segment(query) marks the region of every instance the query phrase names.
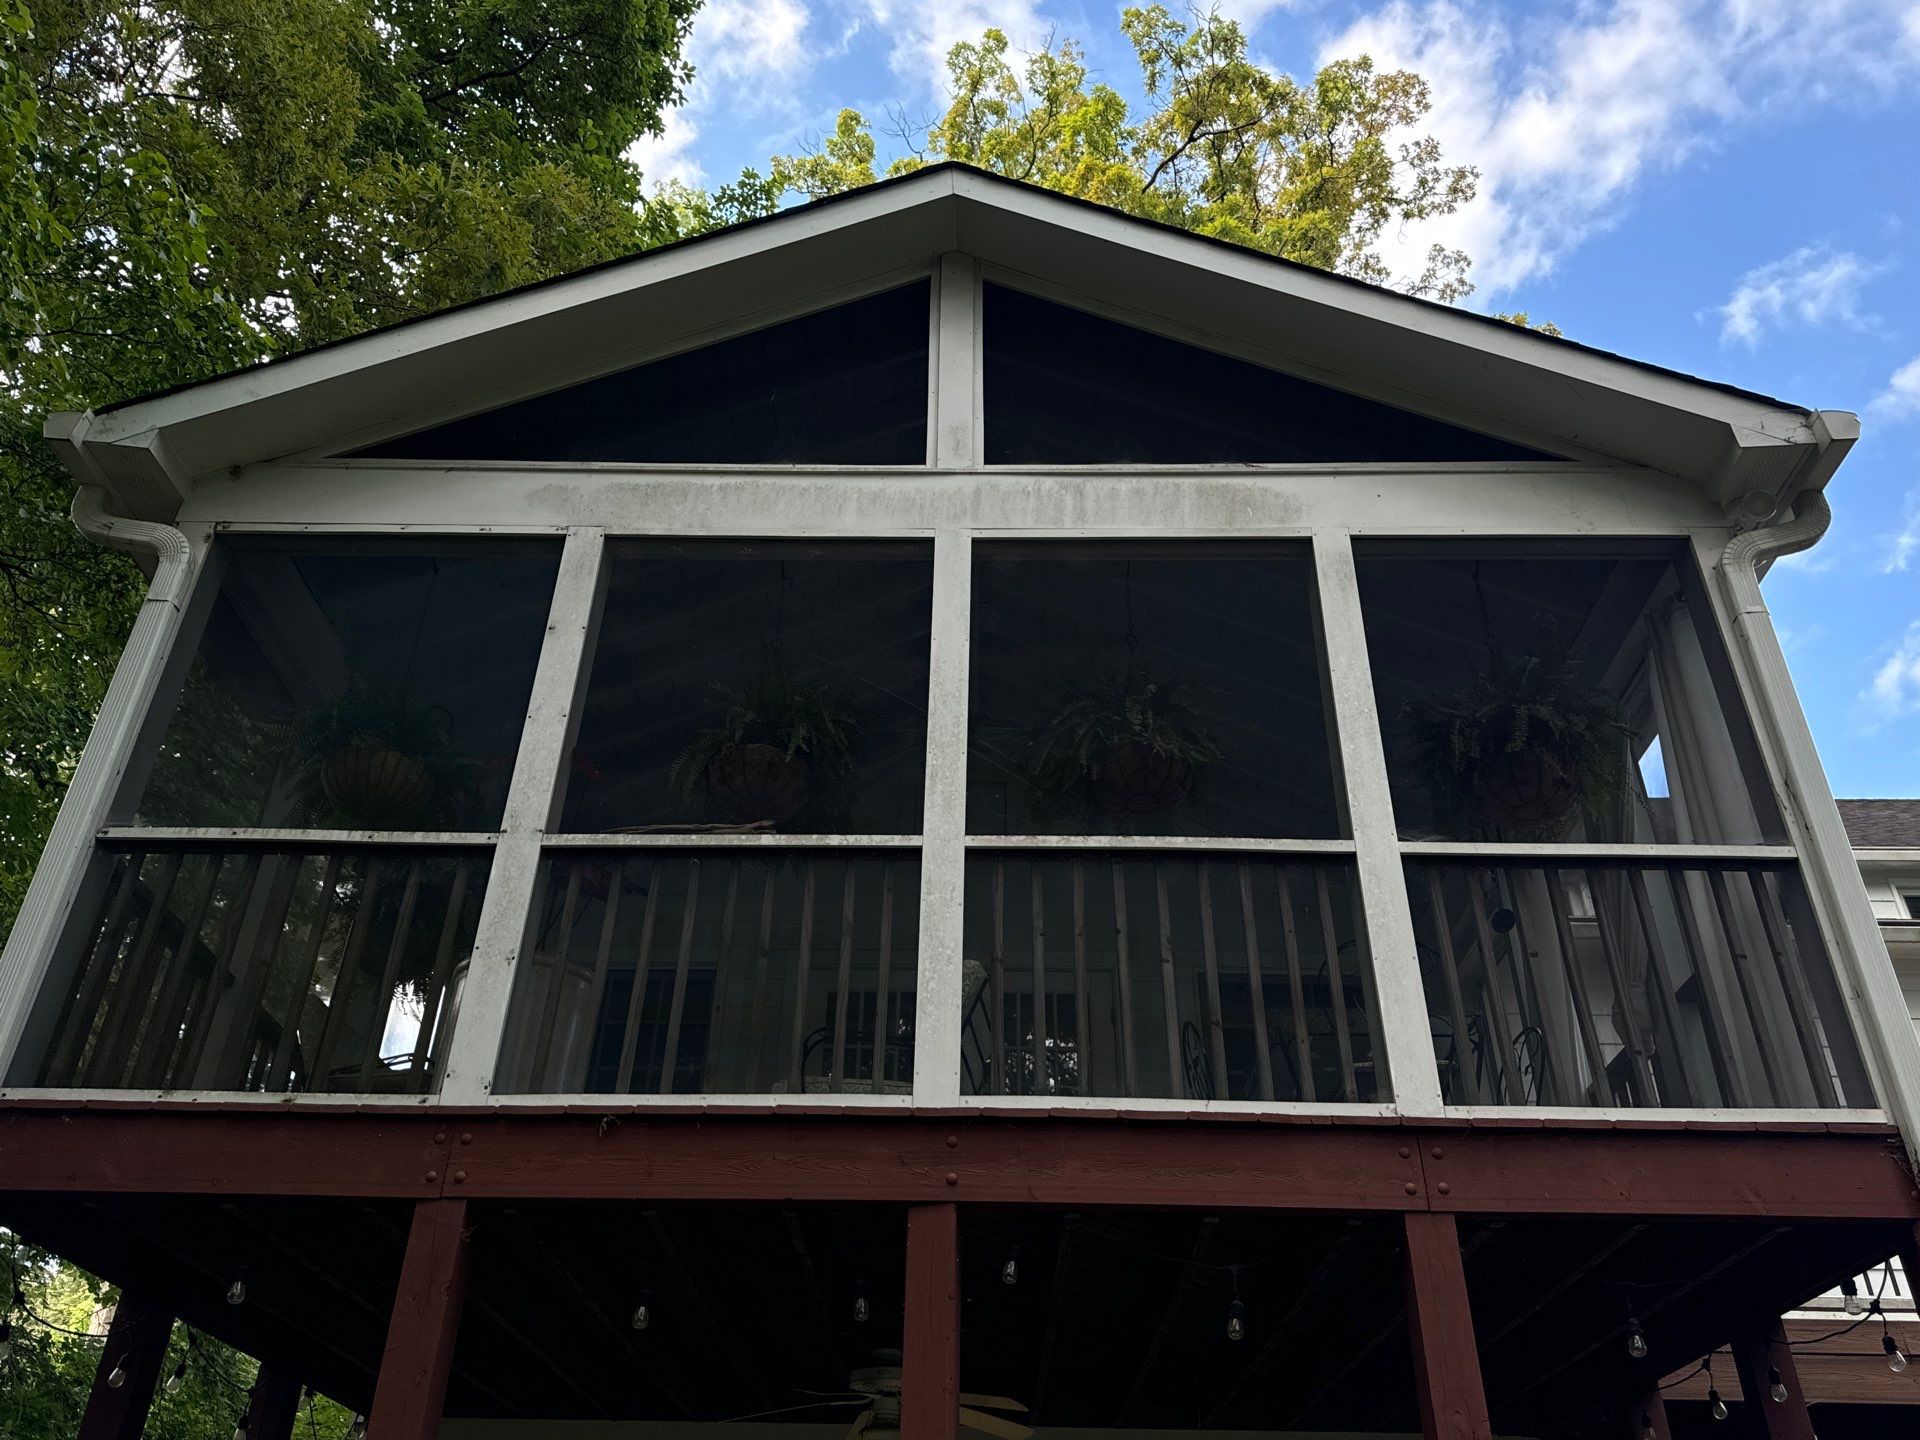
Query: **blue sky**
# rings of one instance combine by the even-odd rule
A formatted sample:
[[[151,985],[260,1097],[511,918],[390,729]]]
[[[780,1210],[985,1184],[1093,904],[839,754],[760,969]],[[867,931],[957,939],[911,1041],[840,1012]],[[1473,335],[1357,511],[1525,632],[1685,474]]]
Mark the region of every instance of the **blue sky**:
[[[1428,126],[1452,159],[1482,168],[1481,196],[1462,213],[1395,237],[1389,256],[1413,261],[1435,239],[1465,248],[1475,261],[1475,308],[1525,309],[1585,342],[1812,406],[1858,411],[1865,433],[1831,488],[1835,526],[1816,551],[1778,566],[1765,587],[1837,795],[1920,795],[1920,0],[1588,0],[1584,3],[1497,4],[1490,0],[1241,0],[1220,7],[1248,26],[1254,53],[1271,68],[1303,75],[1325,60],[1361,53],[1423,73],[1436,99]],[[639,148],[648,175],[714,183],[820,137],[842,105],[919,120],[939,113],[945,48],[994,24],[1030,50],[1051,36],[1081,41],[1097,77],[1137,97],[1137,70],[1118,28],[1119,7],[1065,0],[711,0],[696,19],[690,52],[701,73],[662,137]]]

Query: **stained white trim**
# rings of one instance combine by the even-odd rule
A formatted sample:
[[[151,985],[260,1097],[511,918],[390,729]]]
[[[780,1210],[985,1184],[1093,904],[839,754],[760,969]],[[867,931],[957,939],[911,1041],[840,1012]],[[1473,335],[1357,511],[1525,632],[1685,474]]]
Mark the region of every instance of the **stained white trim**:
[[[1351,840],[1273,839],[1254,837],[1093,836],[1030,834],[1026,835],[969,835],[965,843],[970,851],[1056,850],[1082,853],[1108,851],[1293,854],[1312,856],[1351,856],[1356,848]]]
[[[1400,854],[1410,857],[1473,859],[1492,864],[1552,865],[1587,860],[1710,861],[1793,861],[1798,853],[1792,845],[1675,845],[1603,843],[1524,843],[1401,841]]]
[[[306,848],[417,847],[484,848],[500,840],[500,832],[438,831],[389,831],[244,827],[139,825],[106,825],[95,833],[99,842],[117,847],[171,845],[267,845]]]
[[[541,842],[548,848],[589,849],[735,849],[739,850],[916,849],[923,843],[919,835],[879,834],[791,834],[783,832],[749,832],[745,833],[660,831],[650,832],[546,833]]]

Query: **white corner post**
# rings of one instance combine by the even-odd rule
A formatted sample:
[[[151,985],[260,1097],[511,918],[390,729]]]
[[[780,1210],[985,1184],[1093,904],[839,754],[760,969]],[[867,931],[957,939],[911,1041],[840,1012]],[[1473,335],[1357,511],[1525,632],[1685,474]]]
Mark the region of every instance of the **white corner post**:
[[[914,1101],[919,1105],[946,1105],[959,1101],[963,990],[966,809],[971,590],[971,545],[966,533],[949,531],[935,537],[933,622],[930,650],[926,776],[921,859],[921,893],[915,1019]]]
[[[1881,1106],[1900,1127],[1911,1156],[1920,1161],[1920,1042],[1882,938],[1844,826],[1832,796],[1811,730],[1800,707],[1785,656],[1761,593],[1757,565],[1762,561],[1809,548],[1824,534],[1832,517],[1824,495],[1814,490],[1796,497],[1792,521],[1738,535],[1723,550],[1718,565],[1737,648],[1748,668],[1757,721],[1776,762],[1789,826],[1794,830],[1802,871],[1815,911],[1834,943],[1834,966],[1874,1070]]]
[[[129,520],[106,513],[104,489],[84,483],[75,495],[72,514],[77,528],[96,542],[151,558],[156,563],[148,593],[133,625],[0,960],[0,1081],[9,1074],[24,1032],[93,854],[95,832],[106,822],[181,626],[186,601],[208,550],[169,525]]]
[[[452,1030],[438,1097],[448,1104],[483,1104],[493,1092],[519,961],[531,920],[545,834],[556,824],[588,676],[587,665],[598,626],[605,585],[603,531],[576,528],[567,534],[530,700],[466,976]]]
[[[1347,803],[1358,885],[1374,968],[1373,984],[1394,1109],[1406,1115],[1440,1115],[1444,1108],[1414,930],[1399,851],[1397,830],[1370,666],[1350,533],[1343,530],[1316,530],[1313,543],[1329,701],[1333,712],[1338,764]]]
[[[938,470],[976,469],[983,460],[983,427],[981,421],[981,291],[977,262],[968,255],[952,253],[941,256],[934,276],[933,361],[930,367],[929,463]]]

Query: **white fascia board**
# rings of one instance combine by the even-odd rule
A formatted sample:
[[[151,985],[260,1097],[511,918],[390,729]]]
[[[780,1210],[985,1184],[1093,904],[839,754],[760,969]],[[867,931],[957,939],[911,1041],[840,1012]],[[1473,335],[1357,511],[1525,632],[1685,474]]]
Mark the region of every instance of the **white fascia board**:
[[[621,357],[673,336],[706,330],[730,315],[747,314],[932,259],[953,248],[952,173],[940,172],[809,208],[437,315],[93,416],[84,441],[90,449],[147,446],[161,433],[178,468],[194,477],[285,455],[378,425],[382,418],[466,409],[465,398],[533,373],[619,368]]]
[[[1549,449],[1555,437],[1631,462],[1710,483],[1722,502],[1745,477],[1718,475],[1732,449],[1776,451],[1790,474],[1820,442],[1811,411],[1769,403],[1476,317],[1194,237],[1138,224],[1121,215],[1076,205],[1068,225],[1042,195],[964,172],[955,175],[961,249],[1093,296],[1123,297],[1128,307],[1259,347],[1303,375],[1496,433],[1524,436]],[[1249,287],[1273,297],[1277,304],[1249,304]]]

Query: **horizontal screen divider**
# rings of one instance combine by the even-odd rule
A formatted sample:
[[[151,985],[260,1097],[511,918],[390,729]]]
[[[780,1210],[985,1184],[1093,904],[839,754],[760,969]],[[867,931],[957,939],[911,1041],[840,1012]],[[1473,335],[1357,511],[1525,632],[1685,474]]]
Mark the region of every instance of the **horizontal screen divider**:
[[[920,835],[791,834],[782,832],[619,831],[594,833],[547,833],[541,842],[546,848],[639,849],[890,849],[911,850],[921,848]]]
[[[441,831],[387,831],[249,827],[195,827],[116,825],[101,828],[96,834],[97,841],[122,845],[203,844],[260,845],[290,845],[314,848],[379,846],[388,847],[454,847],[477,848],[495,845],[500,840],[500,832]]]
[[[1351,856],[1355,851],[1352,840],[1277,839],[1246,837],[1061,836],[1041,835],[969,835],[966,842],[968,850],[1101,851],[1181,851],[1227,853],[1262,853]]]
[[[1610,843],[1583,844],[1402,841],[1397,848],[1405,857],[1473,859],[1496,861],[1577,862],[1581,860],[1639,860],[1657,862],[1715,861],[1789,861],[1798,857],[1794,847],[1785,845],[1672,845]]]

